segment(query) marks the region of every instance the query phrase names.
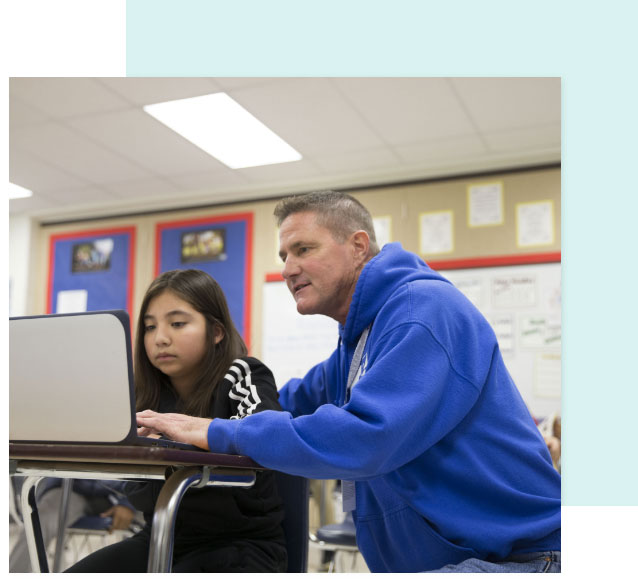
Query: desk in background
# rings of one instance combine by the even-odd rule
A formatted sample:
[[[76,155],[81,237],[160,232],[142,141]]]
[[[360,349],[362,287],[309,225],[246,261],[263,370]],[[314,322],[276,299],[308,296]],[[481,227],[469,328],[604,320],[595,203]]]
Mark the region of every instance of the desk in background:
[[[182,498],[188,488],[202,486],[252,486],[256,478],[256,471],[264,469],[248,457],[155,447],[142,447],[111,445],[28,444],[9,443],[10,476],[26,476],[20,497],[32,568],[44,572],[49,571],[39,526],[35,496],[38,482],[47,476],[68,479],[138,480],[157,479],[166,480],[156,504],[152,522],[151,545],[149,553],[148,572],[170,572],[172,563],[174,525],[178,508]]]

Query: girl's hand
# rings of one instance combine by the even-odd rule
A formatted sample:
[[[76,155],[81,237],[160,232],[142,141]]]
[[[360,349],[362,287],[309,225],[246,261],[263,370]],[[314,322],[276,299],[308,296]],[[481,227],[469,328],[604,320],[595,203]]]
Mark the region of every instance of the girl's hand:
[[[155,434],[161,434],[173,440],[193,445],[206,450],[209,450],[207,435],[209,426],[212,421],[210,418],[194,417],[181,414],[171,413],[158,413],[151,410],[146,410],[136,413],[139,436],[149,436]]]

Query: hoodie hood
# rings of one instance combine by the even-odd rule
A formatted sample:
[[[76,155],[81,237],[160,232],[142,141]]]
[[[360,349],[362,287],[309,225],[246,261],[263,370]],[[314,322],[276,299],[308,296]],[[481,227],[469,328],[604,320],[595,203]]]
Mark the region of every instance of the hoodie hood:
[[[348,343],[356,341],[363,331],[375,318],[382,307],[397,289],[407,283],[417,280],[436,280],[450,283],[445,278],[430,268],[426,263],[413,253],[404,251],[400,243],[394,242],[385,245],[381,251],[365,265],[359,277],[348,313],[345,326],[339,326],[340,334],[343,340]]]

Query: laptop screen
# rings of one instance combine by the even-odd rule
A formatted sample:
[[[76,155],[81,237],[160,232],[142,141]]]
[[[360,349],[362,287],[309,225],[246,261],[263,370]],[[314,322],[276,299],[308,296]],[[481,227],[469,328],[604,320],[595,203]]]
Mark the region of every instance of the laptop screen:
[[[118,443],[134,434],[134,398],[128,313],[119,310],[113,311],[11,318],[9,322],[10,428],[10,440],[16,442]]]

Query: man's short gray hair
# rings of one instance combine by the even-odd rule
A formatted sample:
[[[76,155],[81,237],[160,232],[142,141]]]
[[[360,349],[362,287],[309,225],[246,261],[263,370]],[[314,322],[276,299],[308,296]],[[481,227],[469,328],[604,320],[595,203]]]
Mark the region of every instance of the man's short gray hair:
[[[331,231],[335,240],[342,244],[354,231],[362,230],[366,232],[370,239],[370,254],[375,255],[379,253],[372,218],[369,212],[358,200],[347,194],[330,190],[290,196],[279,201],[275,207],[274,214],[279,227],[288,216],[296,213],[307,212],[315,213],[319,224]]]

